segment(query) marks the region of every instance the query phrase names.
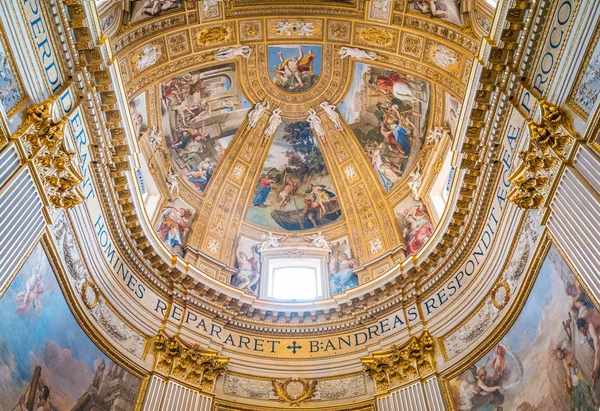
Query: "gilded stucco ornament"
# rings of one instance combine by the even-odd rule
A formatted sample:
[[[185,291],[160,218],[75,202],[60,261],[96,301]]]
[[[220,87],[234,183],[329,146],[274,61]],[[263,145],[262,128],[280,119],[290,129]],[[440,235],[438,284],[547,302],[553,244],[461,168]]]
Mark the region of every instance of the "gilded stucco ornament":
[[[567,160],[576,137],[568,122],[567,116],[560,108],[542,100],[539,104],[541,113],[541,120],[537,122],[531,120],[527,123],[530,137],[527,149],[519,153],[522,163],[509,178],[512,185],[508,198],[522,209],[538,209],[542,206],[555,178],[558,165]]]
[[[33,106],[27,110],[24,122],[17,130],[13,138],[19,142],[25,159],[33,164],[48,201],[55,208],[70,208],[82,202],[84,197],[79,186],[83,180],[79,172],[72,162],[75,153],[67,149],[64,139],[64,131],[67,123],[63,120],[54,121],[51,116],[54,100],[49,100],[41,104]]]
[[[190,346],[186,344],[176,335],[172,337],[168,337],[161,329],[154,339],[154,349],[155,353],[154,366],[156,371],[165,375],[175,378],[199,388],[206,392],[212,392],[217,378],[226,371],[229,359],[218,355],[216,351],[207,350],[201,348],[197,345]]]
[[[425,330],[418,339],[414,336],[404,345],[400,347],[394,345],[389,350],[375,353],[371,356],[361,358],[364,371],[373,379],[378,393],[384,392],[392,388],[411,382],[435,372],[436,366],[434,355],[434,341],[428,330]]]
[[[274,380],[272,382],[273,388],[275,393],[281,402],[286,402],[292,405],[297,405],[314,397],[318,382],[317,380],[310,380],[302,378],[289,378],[282,381]]]
[[[510,299],[510,295],[511,291],[510,287],[507,281],[503,280],[497,282],[492,289],[491,294],[491,299],[494,306],[499,310],[505,307]]]

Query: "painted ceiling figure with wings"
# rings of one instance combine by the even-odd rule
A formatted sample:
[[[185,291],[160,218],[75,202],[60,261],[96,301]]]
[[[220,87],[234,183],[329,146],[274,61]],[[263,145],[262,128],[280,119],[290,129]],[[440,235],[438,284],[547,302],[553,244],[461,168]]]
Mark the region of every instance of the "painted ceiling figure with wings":
[[[524,370],[521,361],[505,343],[501,342],[495,348],[482,366],[478,367],[475,364],[470,367],[458,377],[458,381],[462,381],[460,388],[460,411],[473,411],[478,410],[487,405],[500,406],[504,403],[505,393],[515,387],[521,384],[523,378]],[[489,368],[493,371],[492,375],[488,375],[488,364],[490,364]]]

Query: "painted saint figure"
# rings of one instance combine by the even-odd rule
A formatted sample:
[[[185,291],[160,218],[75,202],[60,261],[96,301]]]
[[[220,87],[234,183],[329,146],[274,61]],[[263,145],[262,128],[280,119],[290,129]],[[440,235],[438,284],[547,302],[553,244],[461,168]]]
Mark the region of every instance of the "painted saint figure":
[[[332,295],[340,293],[348,289],[358,286],[358,278],[353,271],[354,268],[358,266],[357,261],[351,258],[345,253],[340,253],[338,260],[338,267],[336,272],[330,273],[330,291]]]
[[[306,89],[311,86],[316,81],[314,72],[313,63],[316,57],[311,50],[305,55],[301,46],[297,46],[298,54],[286,59],[283,55],[282,51],[277,51],[279,63],[273,70],[274,75],[273,80],[276,85],[285,90],[292,91],[301,91]]]
[[[203,192],[205,189],[212,175],[212,166],[209,158],[208,157],[195,168],[191,169],[186,175],[189,181],[196,185],[199,190]]]
[[[275,180],[272,180],[267,174],[263,174],[260,179],[252,205],[258,207],[265,207],[265,203],[269,194],[271,190],[271,184],[275,183]]]
[[[434,228],[428,213],[424,205],[422,204],[418,204],[404,210],[404,215],[403,234],[406,246],[406,251],[407,255],[413,255],[419,252],[422,247],[429,239],[433,233]]]
[[[239,251],[237,256],[238,272],[235,276],[235,280],[234,285],[239,288],[245,291],[256,294],[260,277],[259,262],[257,255],[257,246],[252,246],[252,257],[249,257],[244,251]]]
[[[38,394],[38,398],[37,407],[27,408],[26,403],[26,398],[24,394],[19,398],[19,405],[20,411],[51,411],[56,408],[54,408],[51,403],[50,394],[50,390],[47,385],[45,385],[41,377],[40,377],[38,381],[38,388],[37,386]]]
[[[190,228],[187,221],[191,216],[191,211],[182,207],[178,209],[169,205],[163,211],[158,229],[157,230],[159,237],[164,243],[168,244],[172,247],[183,246],[185,242],[185,238]]]

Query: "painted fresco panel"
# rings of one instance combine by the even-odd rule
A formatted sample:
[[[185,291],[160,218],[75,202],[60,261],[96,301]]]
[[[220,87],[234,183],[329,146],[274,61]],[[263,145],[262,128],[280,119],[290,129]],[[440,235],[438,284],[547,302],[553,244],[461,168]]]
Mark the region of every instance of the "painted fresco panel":
[[[0,322],[3,326],[0,335],[0,410],[22,409],[37,410],[83,410],[92,409],[92,404],[97,404],[95,410],[133,410],[140,386],[141,381],[112,362],[86,335],[75,320],[66,302],[42,247],[38,245],[0,301]]]
[[[239,241],[236,253],[236,264],[238,271],[232,278],[232,285],[252,294],[258,295],[261,275],[261,262],[259,253],[260,243],[242,236]]]
[[[159,16],[168,11],[181,9],[182,5],[181,0],[130,0],[130,20],[132,23]]]
[[[323,156],[308,122],[302,121],[293,123],[283,122],[276,132],[261,172],[251,204],[246,217],[247,221],[268,229],[293,231],[311,229],[328,225],[341,219],[341,209]]]
[[[600,404],[600,385],[596,384],[600,367],[600,358],[596,355],[599,351],[600,314],[580,286],[567,265],[555,248],[550,248],[527,302],[515,323],[497,346],[461,375],[450,382],[453,397],[458,410],[477,410],[492,411],[500,409],[511,410],[597,410]]]
[[[437,19],[441,19],[460,26],[462,23],[460,8],[461,10],[461,0],[410,0],[410,10],[413,11],[419,12],[429,17]]]
[[[168,202],[161,212],[156,225],[156,230],[159,237],[164,244],[174,253],[184,256],[184,249],[191,230],[195,210],[178,198],[177,200]]]
[[[187,183],[203,193],[220,161],[251,106],[244,97],[239,87],[235,63],[230,63],[188,73],[174,78],[162,84],[162,120],[164,137],[170,156],[171,163]]]
[[[423,202],[414,200],[413,198],[409,197],[393,209],[399,222],[404,243],[406,247],[406,255],[413,255],[419,252],[431,237],[434,230],[434,226],[433,221],[427,208]]]
[[[340,112],[353,131],[364,150],[386,192],[390,191],[406,172],[416,165],[428,125],[430,98],[430,88],[428,83],[412,76],[362,63],[355,63],[352,81],[348,94],[338,107]]]
[[[330,243],[331,249],[331,253],[329,261],[329,287],[331,295],[335,295],[355,287],[359,285],[358,276],[354,273],[354,269],[358,267],[358,263],[353,257],[348,238],[345,237],[341,239]]]
[[[322,61],[322,47],[315,45],[280,45],[280,46],[268,46],[268,63],[272,80],[280,89],[291,92],[301,92],[310,89],[319,79],[321,73]]]

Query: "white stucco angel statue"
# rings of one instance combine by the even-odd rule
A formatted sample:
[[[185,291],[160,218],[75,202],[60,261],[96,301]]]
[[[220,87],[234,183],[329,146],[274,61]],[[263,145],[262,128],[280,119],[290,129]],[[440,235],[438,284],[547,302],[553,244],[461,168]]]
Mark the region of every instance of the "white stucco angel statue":
[[[179,174],[172,166],[169,166],[169,169],[166,176],[166,180],[167,186],[171,195],[175,198],[179,197],[179,182],[178,178]]]
[[[234,46],[236,47],[222,48],[217,50],[214,55],[215,60],[219,61],[223,61],[232,59],[238,57],[247,58],[251,55],[251,51],[250,47],[246,46]]]
[[[320,105],[324,110],[326,114],[331,121],[338,130],[342,130],[342,125],[340,119],[340,117],[336,109],[335,105],[331,105],[326,101],[320,104]]]
[[[430,132],[428,136],[426,137],[426,141],[428,145],[436,145],[442,138],[444,133],[443,132],[442,128],[438,126],[435,126]]]
[[[157,125],[153,125],[148,131],[148,141],[151,147],[153,152],[157,151],[158,149],[162,148],[162,139],[159,133]]]
[[[278,248],[280,244],[278,241],[284,237],[275,235],[271,232],[267,232],[269,233],[264,234],[266,233],[261,234],[261,238],[263,241],[260,245],[260,251],[266,250],[270,248]]]
[[[308,115],[307,120],[310,124],[314,132],[319,138],[323,139],[325,136],[325,134],[322,127],[322,121],[315,111],[312,108],[308,110]]]
[[[265,138],[268,138],[274,134],[281,123],[282,121],[281,116],[282,110],[278,108],[276,108],[272,113],[268,121],[268,125],[264,133]]]
[[[247,129],[253,129],[269,107],[270,106],[269,102],[258,102],[254,107],[248,114],[248,122]]]
[[[416,170],[410,173],[409,176],[411,180],[408,182],[408,186],[410,187],[412,191],[412,195],[413,199],[417,201],[420,199],[419,194],[419,190],[422,184],[422,176],[420,172],[420,164],[419,164]]]
[[[325,237],[322,232],[318,232],[318,233],[307,237],[312,240],[312,243],[315,247],[329,250],[331,249],[329,243],[325,238]]]
[[[359,60],[365,59],[366,60],[376,60],[377,54],[373,52],[357,48],[347,47],[342,47],[339,53],[342,59],[348,57],[352,57]]]

